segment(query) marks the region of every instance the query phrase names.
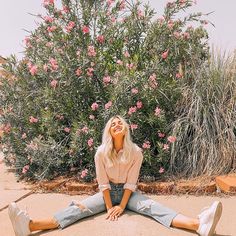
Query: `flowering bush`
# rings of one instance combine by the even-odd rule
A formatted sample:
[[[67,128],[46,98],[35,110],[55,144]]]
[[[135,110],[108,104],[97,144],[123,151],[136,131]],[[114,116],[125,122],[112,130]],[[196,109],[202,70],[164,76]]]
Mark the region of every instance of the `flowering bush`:
[[[44,0],[43,4],[47,11],[46,16],[39,16],[40,20],[37,29],[30,34],[25,40],[25,57],[18,62],[14,57],[9,58],[5,68],[14,75],[14,79],[1,78],[1,106],[3,111],[2,115],[5,151],[12,154],[6,156],[7,161],[15,166],[18,174],[23,177],[40,179],[45,178],[52,178],[62,174],[79,173],[78,177],[90,179],[94,177],[94,163],[93,158],[97,147],[101,142],[102,129],[110,116],[117,114],[123,115],[129,123],[134,141],[143,149],[144,157],[144,162],[142,170],[142,178],[149,176],[156,178],[162,175],[168,168],[170,146],[177,139],[170,134],[170,124],[176,118],[174,109],[178,100],[181,96],[180,88],[185,83],[191,83],[192,76],[191,69],[200,67],[208,55],[207,34],[202,25],[201,13],[188,15],[182,19],[176,19],[176,14],[180,11],[185,10],[194,3],[190,0],[183,1],[179,0],[167,4],[164,15],[158,18],[148,5],[143,6],[140,1],[110,0],[93,1],[71,0],[62,0],[62,9],[57,8],[53,0]],[[198,22],[199,26],[195,28],[191,25],[192,20]]]

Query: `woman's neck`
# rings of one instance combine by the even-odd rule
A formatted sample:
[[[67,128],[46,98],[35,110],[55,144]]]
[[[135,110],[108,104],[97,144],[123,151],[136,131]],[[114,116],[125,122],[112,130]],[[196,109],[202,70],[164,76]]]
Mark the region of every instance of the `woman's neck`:
[[[123,149],[123,138],[125,137],[118,137],[113,140],[114,147],[117,153],[122,149]]]

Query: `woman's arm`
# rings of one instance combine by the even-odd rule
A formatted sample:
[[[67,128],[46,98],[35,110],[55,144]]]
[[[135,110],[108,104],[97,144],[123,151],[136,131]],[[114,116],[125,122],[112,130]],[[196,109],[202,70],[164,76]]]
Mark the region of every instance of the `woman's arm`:
[[[103,195],[107,211],[112,208],[112,203],[110,193],[110,189],[106,189],[103,191]]]

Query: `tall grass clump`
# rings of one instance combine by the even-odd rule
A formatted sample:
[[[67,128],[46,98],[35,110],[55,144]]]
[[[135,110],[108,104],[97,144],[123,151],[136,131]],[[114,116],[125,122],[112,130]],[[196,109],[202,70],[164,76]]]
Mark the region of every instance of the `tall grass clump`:
[[[177,112],[178,117],[173,124],[173,133],[178,137],[172,148],[171,153],[170,169],[172,173],[178,174],[182,177],[195,177],[201,175],[210,175],[225,174],[236,170],[236,133],[235,129],[236,119],[236,54],[230,57],[223,56],[218,53],[212,53],[210,60],[199,70],[195,70],[195,77],[191,84],[183,86],[183,98],[178,105]]]

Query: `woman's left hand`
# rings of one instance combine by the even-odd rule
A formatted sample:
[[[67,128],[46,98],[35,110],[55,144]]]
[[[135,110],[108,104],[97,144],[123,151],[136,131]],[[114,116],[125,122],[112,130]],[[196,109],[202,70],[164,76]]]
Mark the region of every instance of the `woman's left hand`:
[[[106,219],[113,220],[111,221],[117,220],[119,216],[123,213],[124,209],[119,205],[115,206],[110,209],[109,209]]]

